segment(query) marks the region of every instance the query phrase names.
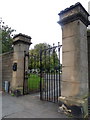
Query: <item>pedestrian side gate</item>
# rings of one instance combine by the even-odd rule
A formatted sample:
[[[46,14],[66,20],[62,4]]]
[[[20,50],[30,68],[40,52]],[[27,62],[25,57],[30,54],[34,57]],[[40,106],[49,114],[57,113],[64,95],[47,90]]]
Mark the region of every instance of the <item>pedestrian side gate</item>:
[[[23,85],[24,89],[23,93],[25,94],[29,93],[40,92],[40,99],[43,100],[54,102],[58,102],[58,98],[61,94],[61,87],[60,83],[61,79],[61,75],[62,71],[61,72],[62,65],[60,63],[60,49],[62,45],[59,45],[59,42],[58,45],[58,46],[53,45],[53,47],[50,47],[50,45],[47,49],[46,45],[43,50],[42,47],[40,51],[37,55],[29,54],[28,57],[28,61],[29,59],[28,64],[29,62],[28,70],[28,74],[24,72],[24,83]],[[24,62],[27,55],[25,53],[25,55]]]

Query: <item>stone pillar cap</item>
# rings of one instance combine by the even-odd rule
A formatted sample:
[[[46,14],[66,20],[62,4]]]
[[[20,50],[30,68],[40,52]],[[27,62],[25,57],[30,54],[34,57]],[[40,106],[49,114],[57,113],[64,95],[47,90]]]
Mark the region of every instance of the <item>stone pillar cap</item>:
[[[89,14],[81,4],[82,3],[77,2],[79,3],[77,3],[74,5],[73,5],[68,8],[67,8],[59,13],[58,15],[60,16],[60,21],[57,22],[62,25],[63,25],[76,20],[81,20],[87,27],[90,23],[88,19],[88,18],[90,15]]]
[[[18,34],[16,34],[13,38],[13,43],[14,45],[21,42],[25,44],[30,44],[28,45],[32,44],[31,41],[32,38],[30,36],[20,33]]]

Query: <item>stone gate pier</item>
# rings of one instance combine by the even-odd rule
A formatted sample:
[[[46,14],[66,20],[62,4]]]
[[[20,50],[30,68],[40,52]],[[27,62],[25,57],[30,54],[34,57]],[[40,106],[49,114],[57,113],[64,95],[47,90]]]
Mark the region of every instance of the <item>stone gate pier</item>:
[[[62,72],[61,91],[61,95],[59,98],[60,102],[65,105],[66,108],[71,110],[68,112],[77,116],[84,116],[84,117],[88,115],[88,77],[88,64],[87,45],[87,27],[89,23],[88,17],[89,15],[88,13],[80,3],[76,3],[76,4],[69,7],[59,13],[59,15],[60,19],[58,23],[61,25],[62,31],[62,66],[63,64]]]
[[[12,74],[11,89],[13,91],[18,90],[22,93],[20,94],[23,94],[24,78],[25,70],[28,70],[28,63],[28,59],[25,57],[26,56],[24,55],[29,53],[29,47],[31,43],[31,37],[20,33],[20,34],[15,35],[13,39],[14,50],[13,59],[13,66],[12,70],[13,68],[13,74],[12,72],[13,76]],[[26,59],[27,59],[27,60],[23,60]],[[25,62],[27,63],[24,63]]]

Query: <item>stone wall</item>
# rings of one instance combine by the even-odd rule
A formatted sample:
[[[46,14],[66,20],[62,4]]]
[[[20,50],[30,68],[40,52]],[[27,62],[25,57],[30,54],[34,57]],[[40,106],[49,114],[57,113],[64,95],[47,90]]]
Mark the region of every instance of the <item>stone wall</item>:
[[[89,14],[88,13],[80,3],[76,3],[76,4],[69,7],[59,13],[59,15],[60,19],[58,23],[61,25],[62,29],[62,62],[63,66],[62,71],[61,92],[61,97],[60,95],[59,100],[67,106],[68,106],[67,109],[70,107],[75,106],[79,107],[78,110],[81,109],[80,112],[81,110],[80,114],[77,114],[78,117],[84,117],[88,116],[88,64],[87,45],[87,29],[89,22],[88,18]],[[71,108],[72,113],[70,113],[74,115],[72,110]],[[82,112],[83,109],[83,114]]]
[[[24,94],[24,90],[26,92],[24,88],[27,88],[27,81],[25,85],[26,78],[25,80],[25,71],[29,70],[28,69],[28,59],[26,59],[25,55],[27,54],[28,56],[29,51],[29,47],[31,43],[31,37],[24,34],[20,34],[22,33],[15,35],[13,39],[14,50],[13,59],[13,63],[16,63],[17,65],[17,70],[13,71],[12,74],[12,79],[11,86],[10,88],[13,93],[15,90],[19,90],[21,94]],[[25,59],[27,60],[24,60]]]
[[[12,70],[13,56],[13,52],[7,52],[9,53],[4,53],[4,54],[0,56],[0,60],[2,57],[2,83],[3,83],[5,82],[3,81],[7,81],[11,82],[12,78]],[[1,82],[0,81],[0,83],[1,83]],[[2,85],[3,85],[3,84],[2,84]]]
[[[90,14],[90,0],[88,3],[88,13]],[[88,27],[90,30],[90,25]],[[89,17],[89,22],[90,20],[90,16]]]
[[[88,79],[89,81],[88,80],[89,84],[88,86],[89,90],[89,96],[90,94],[90,30],[88,30],[87,34],[87,38],[88,50]]]

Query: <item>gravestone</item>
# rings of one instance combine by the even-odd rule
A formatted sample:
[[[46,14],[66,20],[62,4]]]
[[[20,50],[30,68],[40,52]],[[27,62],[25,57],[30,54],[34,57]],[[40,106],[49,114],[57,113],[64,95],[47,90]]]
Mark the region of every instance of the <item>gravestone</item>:
[[[76,4],[69,7],[59,13],[59,15],[60,19],[58,23],[61,25],[62,31],[62,65],[63,65],[62,69],[62,73],[61,90],[61,95],[59,98],[60,102],[61,102],[67,106],[71,107],[73,106],[77,106],[81,108],[82,113],[80,113],[84,115],[84,117],[87,116],[88,112],[88,105],[87,107],[88,99],[87,101],[88,95],[88,65],[87,48],[87,27],[89,23],[88,18],[89,14],[88,13],[80,3],[76,3]]]

